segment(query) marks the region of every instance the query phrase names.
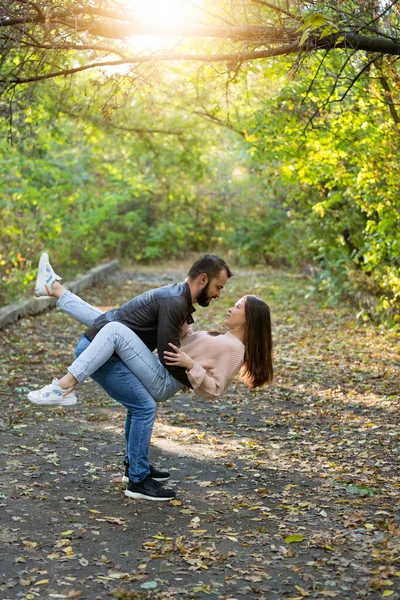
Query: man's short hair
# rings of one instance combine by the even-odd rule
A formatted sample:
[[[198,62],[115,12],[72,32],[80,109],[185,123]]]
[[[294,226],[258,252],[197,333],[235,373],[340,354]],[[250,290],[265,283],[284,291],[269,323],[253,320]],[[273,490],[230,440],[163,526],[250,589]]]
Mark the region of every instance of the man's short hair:
[[[219,276],[222,270],[226,270],[228,278],[232,277],[233,273],[232,272],[225,261],[221,258],[216,255],[210,254],[204,254],[193,263],[188,272],[188,277],[193,280],[197,278],[200,275],[204,273],[208,276],[209,281]]]

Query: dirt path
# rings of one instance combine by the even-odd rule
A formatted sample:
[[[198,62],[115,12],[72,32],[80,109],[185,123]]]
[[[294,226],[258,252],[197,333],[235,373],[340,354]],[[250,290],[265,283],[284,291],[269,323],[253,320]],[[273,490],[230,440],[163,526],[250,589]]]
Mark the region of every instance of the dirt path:
[[[1,473],[1,599],[23,598],[138,599],[239,599],[368,598],[400,599],[399,428],[399,346],[396,334],[356,323],[355,313],[343,307],[324,307],[314,299],[303,299],[310,282],[294,275],[274,271],[237,274],[228,285],[222,301],[196,312],[196,326],[203,329],[221,321],[227,306],[251,290],[268,301],[273,309],[277,379],[273,386],[251,394],[241,385],[232,386],[220,403],[203,400],[183,393],[160,406],[152,449],[152,462],[172,471],[170,486],[178,490],[178,500],[165,504],[128,500],[123,494],[122,473],[124,412],[90,380],[79,392],[79,405],[71,409],[33,407],[25,398],[28,391],[62,373],[83,328],[55,310],[1,331],[2,468]],[[183,278],[183,273],[159,267],[157,271],[123,272],[85,294],[85,298],[103,308],[119,304],[145,289]]]

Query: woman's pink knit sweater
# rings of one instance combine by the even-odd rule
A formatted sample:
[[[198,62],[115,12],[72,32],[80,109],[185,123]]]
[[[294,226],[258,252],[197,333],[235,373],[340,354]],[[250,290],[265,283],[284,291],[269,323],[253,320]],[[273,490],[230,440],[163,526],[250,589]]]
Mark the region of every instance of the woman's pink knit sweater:
[[[193,332],[189,331],[181,338],[181,349],[185,352],[196,362],[191,369],[186,371],[195,393],[204,398],[212,399],[219,398],[225,391],[241,368],[244,358],[244,344],[229,332],[217,336],[209,335],[207,331]]]

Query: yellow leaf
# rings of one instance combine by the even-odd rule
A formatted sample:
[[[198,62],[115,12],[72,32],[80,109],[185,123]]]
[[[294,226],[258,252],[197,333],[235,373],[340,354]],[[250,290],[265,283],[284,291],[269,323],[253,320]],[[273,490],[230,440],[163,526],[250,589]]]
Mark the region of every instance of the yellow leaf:
[[[302,596],[302,597],[309,596],[310,594],[309,592],[299,586],[296,585],[295,588],[298,592],[299,591]]]
[[[57,541],[56,544],[56,548],[58,549],[62,547],[68,546],[70,543],[70,539],[66,538],[68,539],[62,539]]]
[[[206,533],[209,531],[205,529],[196,529],[196,530],[192,532],[191,530],[187,530],[191,533],[195,535]]]
[[[89,509],[89,512],[96,514],[101,514],[101,511],[100,511],[93,509]]]
[[[38,544],[35,542],[27,541],[25,541],[23,542],[25,546],[32,548],[36,548]]]
[[[300,39],[299,44],[300,46],[304,44],[304,43],[308,37],[309,33],[309,31],[307,28],[303,33]]]
[[[45,579],[38,581],[33,584],[35,585],[40,585],[47,584],[49,583],[49,579]]]
[[[59,535],[66,536],[73,534],[73,530],[66,530],[68,531],[61,532],[61,534]]]
[[[383,597],[387,597],[391,596],[394,592],[391,590],[385,590],[383,593]]]
[[[288,535],[285,539],[285,542],[290,544],[291,543],[303,542],[304,538],[301,534],[294,534],[289,536]]]
[[[153,542],[147,541],[149,542],[145,542],[144,541],[143,546],[148,547],[155,547],[157,546],[157,542]]]

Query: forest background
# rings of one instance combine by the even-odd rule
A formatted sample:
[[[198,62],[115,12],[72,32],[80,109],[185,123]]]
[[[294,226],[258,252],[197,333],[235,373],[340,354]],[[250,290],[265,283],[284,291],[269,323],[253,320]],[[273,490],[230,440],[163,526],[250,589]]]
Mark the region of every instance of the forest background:
[[[0,1],[0,204],[2,224],[0,234],[0,305],[15,301],[32,290],[38,254],[46,248],[56,266],[69,276],[109,258],[150,262],[184,257],[189,253],[216,251],[240,266],[264,264],[305,269],[311,274],[310,293],[323,290],[329,303],[346,296],[359,306],[359,318],[374,319],[396,327],[400,321],[400,161],[400,3],[383,0],[305,2],[298,0],[242,0],[145,2],[104,0]]]

